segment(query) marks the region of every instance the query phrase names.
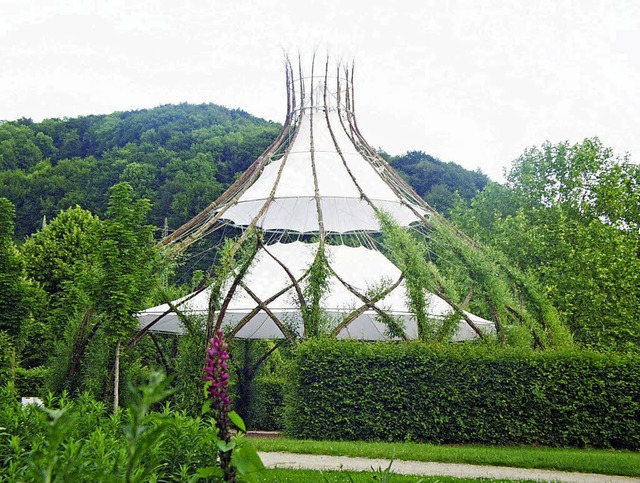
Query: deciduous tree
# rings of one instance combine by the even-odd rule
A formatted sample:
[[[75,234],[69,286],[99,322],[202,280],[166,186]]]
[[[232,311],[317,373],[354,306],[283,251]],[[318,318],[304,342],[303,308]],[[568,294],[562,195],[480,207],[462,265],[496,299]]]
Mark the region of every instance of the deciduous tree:
[[[625,158],[618,158],[596,138],[573,145],[565,142],[555,145],[548,143],[539,148],[528,149],[515,161],[504,186],[491,184],[473,200],[470,207],[459,207],[453,216],[466,232],[503,252],[522,269],[539,280],[579,341],[588,345],[601,348],[612,347],[623,349],[638,347],[640,343],[640,248],[638,207],[640,203],[638,167]]]

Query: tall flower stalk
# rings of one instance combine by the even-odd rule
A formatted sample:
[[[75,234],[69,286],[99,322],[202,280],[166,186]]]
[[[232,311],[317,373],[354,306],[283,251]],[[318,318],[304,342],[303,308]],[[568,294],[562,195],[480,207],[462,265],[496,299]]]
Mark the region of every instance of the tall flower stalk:
[[[229,374],[227,361],[229,358],[227,342],[224,338],[224,333],[218,329],[210,341],[206,354],[206,363],[204,368],[205,376],[205,388],[211,403],[211,409],[219,431],[219,438],[223,444],[219,445],[220,464],[223,471],[224,482],[236,482],[235,469],[231,463],[233,446],[229,446],[232,440],[230,414],[230,402],[227,391]]]

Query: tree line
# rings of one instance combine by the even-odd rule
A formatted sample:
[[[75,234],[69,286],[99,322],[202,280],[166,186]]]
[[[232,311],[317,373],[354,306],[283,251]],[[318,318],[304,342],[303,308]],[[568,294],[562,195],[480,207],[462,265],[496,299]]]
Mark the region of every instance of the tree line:
[[[451,218],[469,235],[506,255],[510,261],[539,282],[579,343],[598,349],[637,350],[640,345],[640,166],[632,162],[628,156],[617,156],[596,137],[577,143],[562,142],[530,148],[514,161],[504,184],[490,183],[469,202],[458,201]]]

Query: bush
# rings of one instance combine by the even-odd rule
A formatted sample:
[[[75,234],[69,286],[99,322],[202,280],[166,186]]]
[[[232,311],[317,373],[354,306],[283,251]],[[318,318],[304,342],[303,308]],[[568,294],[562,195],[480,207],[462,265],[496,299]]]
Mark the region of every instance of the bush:
[[[128,408],[113,415],[105,403],[96,400],[87,392],[72,400],[64,393],[59,397],[49,393],[44,398],[44,407],[33,405],[22,406],[12,383],[0,387],[0,481],[63,481],[86,482],[179,481],[221,481],[219,450],[221,445],[215,421],[207,416],[192,418],[171,409],[169,403],[160,408],[159,403],[169,394],[169,382],[160,373],[153,373],[145,386],[130,391]],[[239,479],[247,473],[261,468],[260,460],[240,435],[231,441],[233,452],[233,465],[237,465]],[[161,412],[152,411],[151,407],[159,407]]]
[[[260,376],[253,381],[252,400],[249,405],[248,412],[248,420],[251,428],[270,431],[281,430],[283,425],[284,401],[283,395],[285,391],[286,380],[280,377],[271,375],[267,376]]]
[[[319,439],[414,441],[451,444],[474,443],[499,445],[510,444],[539,444],[553,446],[640,448],[640,356],[571,351],[535,352],[472,344],[429,346],[419,343],[365,343],[354,341],[317,340],[307,342],[298,349],[291,393],[287,400],[285,430],[291,437]]]
[[[13,377],[12,375],[15,369],[16,363],[16,356],[13,338],[5,331],[0,330],[0,378],[4,379],[9,377]]]

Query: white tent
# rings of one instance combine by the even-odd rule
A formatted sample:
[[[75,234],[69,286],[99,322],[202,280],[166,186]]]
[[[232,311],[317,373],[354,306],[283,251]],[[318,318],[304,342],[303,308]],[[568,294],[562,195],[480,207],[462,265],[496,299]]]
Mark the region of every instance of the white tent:
[[[240,284],[232,283],[235,273],[223,284],[225,297],[230,300],[216,315],[219,324],[235,337],[252,338],[305,336],[301,310],[305,305],[303,289],[307,281],[305,277],[319,250],[326,254],[331,272],[322,305],[326,320],[324,330],[336,336],[373,340],[391,338],[384,315],[400,322],[405,338],[417,338],[418,332],[415,318],[408,307],[401,271],[377,249],[376,235],[380,230],[378,215],[384,211],[403,227],[429,223],[429,217],[436,214],[365,141],[357,126],[353,112],[353,69],[338,67],[334,75],[329,75],[328,61],[322,76],[312,74],[305,78],[301,72],[296,80],[291,65],[287,65],[287,116],[281,134],[257,161],[212,205],[164,240],[165,244],[180,251],[222,226],[231,225],[242,230],[236,249],[245,243],[250,233],[258,232],[262,244]],[[165,332],[182,332],[177,312],[204,314],[209,310],[211,291],[204,289],[179,300],[143,311],[138,316],[142,327]],[[424,294],[429,306],[429,317],[437,321],[454,312],[462,318],[454,340],[471,339],[494,329],[493,323],[463,311],[460,307],[433,294]],[[371,295],[372,291],[386,288],[388,293],[379,300]]]

